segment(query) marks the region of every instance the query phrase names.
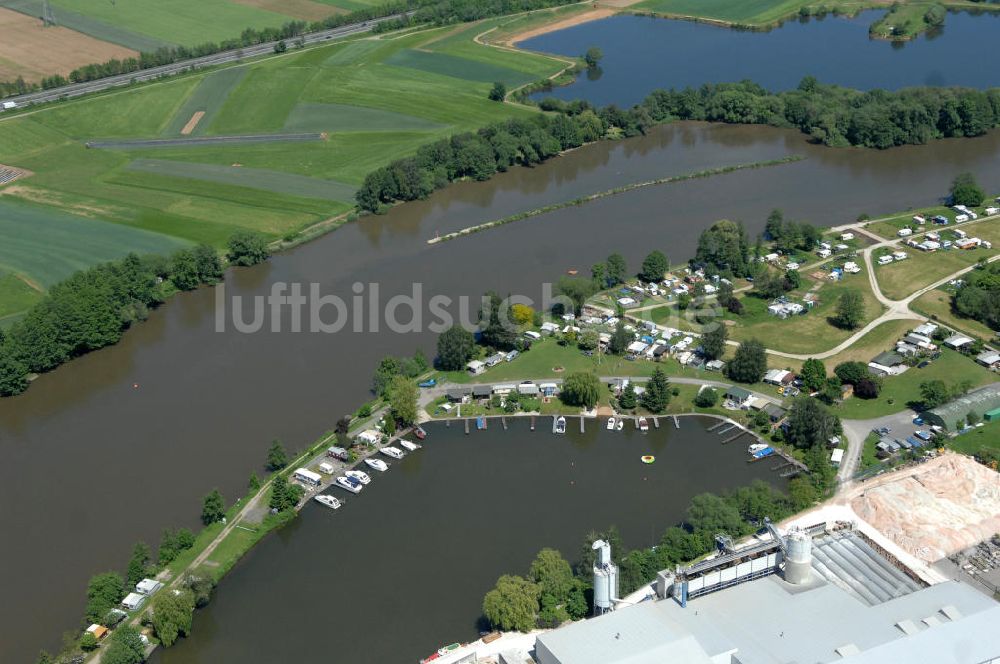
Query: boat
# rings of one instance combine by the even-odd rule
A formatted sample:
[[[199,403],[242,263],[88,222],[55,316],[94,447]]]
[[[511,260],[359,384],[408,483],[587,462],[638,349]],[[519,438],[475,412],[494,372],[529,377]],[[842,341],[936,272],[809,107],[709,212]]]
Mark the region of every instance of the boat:
[[[417,450],[421,448],[421,445],[405,440],[400,440],[399,445],[408,451],[412,452]]]
[[[747,449],[748,453],[752,455],[769,447],[769,445],[762,443],[756,443],[749,445]]]
[[[637,425],[640,431],[644,432],[648,432],[649,428],[648,422],[645,417],[640,417],[637,422]]]
[[[574,276],[578,274],[578,270],[576,269],[568,269],[567,272],[568,275]]]
[[[643,455],[641,458],[642,463],[647,464],[651,464],[655,462],[655,456],[651,455]]]
[[[607,430],[614,430],[616,425],[616,421],[615,417],[610,417],[607,422]]]
[[[420,440],[424,440],[426,437],[426,431],[421,428],[422,427],[417,427],[414,431],[414,435]]]
[[[478,416],[476,420],[476,424],[477,430],[482,430],[486,429],[486,420],[484,416]]]
[[[624,427],[624,419],[619,419],[616,424],[615,430],[618,431],[622,431]]]
[[[435,378],[431,378],[429,379],[418,383],[418,387],[423,388],[430,388],[436,386],[437,382]]]
[[[560,416],[555,420],[554,432],[558,434],[564,434],[566,431],[566,420],[564,416]]]
[[[388,464],[381,460],[377,459],[368,458],[364,460],[366,464],[371,468],[380,472],[385,472],[388,468]]]
[[[335,510],[340,508],[342,503],[335,497],[328,495],[318,495],[313,499],[317,502],[325,506]]]
[[[370,483],[371,479],[369,475],[362,471],[358,470],[350,470],[345,473],[346,477],[352,478],[358,480],[361,484],[366,485]]]
[[[380,449],[380,452],[385,455],[395,459],[400,459],[404,457],[404,453],[398,449],[394,447],[388,446]]]
[[[751,454],[753,460],[761,459],[775,454],[775,450],[769,446],[767,446],[763,449],[758,451]]]
[[[360,493],[362,489],[362,484],[355,479],[344,476],[340,476],[335,479],[335,484],[339,487],[355,494]]]

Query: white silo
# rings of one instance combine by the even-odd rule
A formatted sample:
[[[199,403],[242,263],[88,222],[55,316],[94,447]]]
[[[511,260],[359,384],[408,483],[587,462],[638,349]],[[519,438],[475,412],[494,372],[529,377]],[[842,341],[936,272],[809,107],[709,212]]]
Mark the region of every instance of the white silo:
[[[812,537],[802,529],[792,528],[785,537],[785,562],[784,577],[787,582],[794,584],[805,584],[811,579],[811,555]]]
[[[593,569],[594,603],[594,615],[600,615],[613,609],[612,601],[618,597],[618,571],[616,566],[612,561],[610,544],[602,540],[593,542],[592,548],[597,554]]]

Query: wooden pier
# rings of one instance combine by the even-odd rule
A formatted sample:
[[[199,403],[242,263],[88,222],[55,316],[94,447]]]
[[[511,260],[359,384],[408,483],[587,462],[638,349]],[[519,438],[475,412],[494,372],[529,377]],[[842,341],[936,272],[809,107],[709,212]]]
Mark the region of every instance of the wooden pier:
[[[713,432],[720,428],[728,423],[728,421],[726,420],[722,420],[716,424],[711,427],[707,429],[707,431],[712,432]]]
[[[505,417],[501,416],[501,423],[504,430],[506,431],[508,428],[507,422]]]
[[[737,424],[731,424],[728,427],[717,432],[720,436],[730,431],[738,426]]]
[[[675,414],[673,417],[673,422],[676,429],[680,428],[679,422],[679,418]]]
[[[659,429],[660,427],[659,418],[654,416],[653,420],[653,424],[655,429]]]
[[[580,432],[583,433],[585,432],[585,426],[584,417],[580,416],[579,420]]]
[[[749,432],[747,430],[741,429],[739,432],[723,440],[722,443],[724,445],[734,441]]]
[[[467,436],[470,432],[470,421],[467,419],[464,420],[465,429],[465,433]]]

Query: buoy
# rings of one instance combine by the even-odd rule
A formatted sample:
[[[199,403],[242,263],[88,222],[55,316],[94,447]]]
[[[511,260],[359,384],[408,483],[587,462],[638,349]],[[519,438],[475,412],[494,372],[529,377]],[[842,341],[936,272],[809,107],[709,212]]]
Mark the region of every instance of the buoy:
[[[132,389],[138,389],[139,385],[138,383],[133,383],[132,387],[134,388]]]
[[[647,464],[652,464],[655,460],[655,456],[649,455],[645,455],[641,457],[641,459],[642,463]]]

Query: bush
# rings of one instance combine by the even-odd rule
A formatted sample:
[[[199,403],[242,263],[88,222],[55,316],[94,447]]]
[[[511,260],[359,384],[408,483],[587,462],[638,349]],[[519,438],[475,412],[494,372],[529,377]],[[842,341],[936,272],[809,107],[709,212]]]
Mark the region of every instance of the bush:
[[[715,406],[718,402],[719,398],[718,393],[714,388],[706,387],[701,390],[695,397],[693,401],[696,406],[703,408],[709,408]]]

